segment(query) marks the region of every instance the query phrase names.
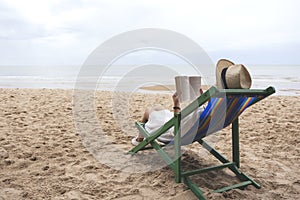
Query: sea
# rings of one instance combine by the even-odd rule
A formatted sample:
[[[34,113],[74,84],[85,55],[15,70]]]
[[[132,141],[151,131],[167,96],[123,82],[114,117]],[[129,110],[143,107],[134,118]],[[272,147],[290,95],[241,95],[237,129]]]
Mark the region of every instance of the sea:
[[[173,93],[172,89],[168,89],[161,91],[157,91],[141,89],[141,86],[165,85],[167,86],[175,84],[173,74],[165,75],[162,72],[161,76],[153,75],[149,71],[144,73],[140,72],[133,76],[128,76],[126,72],[121,72],[120,67],[116,68],[108,73],[94,76],[84,76],[81,71],[82,66],[0,66],[0,88],[34,88],[63,89],[74,89],[78,88],[83,89],[89,89],[115,91],[133,92],[152,93]],[[279,65],[254,65],[252,66],[247,66],[252,78],[252,84],[251,88],[259,89],[263,89],[269,86],[275,87],[276,91],[275,95],[290,96],[300,96],[300,65],[293,65],[289,66]],[[210,75],[202,80],[207,81],[208,85],[214,83],[214,75]],[[182,71],[184,72],[185,66],[181,66]],[[125,67],[121,69],[127,69]]]

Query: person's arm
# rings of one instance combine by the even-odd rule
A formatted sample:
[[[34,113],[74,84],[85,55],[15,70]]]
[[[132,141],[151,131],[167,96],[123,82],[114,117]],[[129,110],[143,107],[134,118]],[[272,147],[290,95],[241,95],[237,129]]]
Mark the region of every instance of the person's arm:
[[[173,101],[173,107],[174,113],[177,113],[181,111],[179,99],[179,94],[178,96],[177,92],[175,92],[172,97]]]
[[[173,107],[174,113],[177,113],[181,111],[180,103],[179,98],[179,96],[177,92],[175,92],[172,97],[173,99],[173,105],[174,105]],[[200,95],[204,94],[203,93],[203,92],[202,88],[199,89]]]

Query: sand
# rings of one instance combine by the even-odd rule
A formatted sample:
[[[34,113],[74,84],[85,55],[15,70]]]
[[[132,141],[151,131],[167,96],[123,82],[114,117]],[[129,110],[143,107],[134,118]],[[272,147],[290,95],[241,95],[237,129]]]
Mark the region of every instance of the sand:
[[[81,134],[77,131],[72,98],[73,91],[69,90],[31,89],[0,89],[0,131],[0,199],[131,199],[196,199],[192,192],[183,184],[175,184],[172,171],[168,167],[164,167],[160,170],[141,173],[131,173],[125,170],[119,170],[105,164],[98,159],[83,145],[84,141]],[[262,188],[257,189],[250,185],[244,190],[234,190],[220,194],[211,193],[210,191],[229,182],[235,181],[227,170],[193,177],[194,181],[201,187],[208,199],[298,199],[300,191],[300,130],[300,97],[272,96],[258,103],[244,112],[240,119],[241,169],[261,184]],[[130,140],[137,132],[134,126],[134,121],[139,120],[144,107],[159,103],[170,108],[172,107],[170,95],[137,94],[130,97],[129,117],[125,117],[127,124],[119,125],[114,118],[115,114],[122,115],[120,110],[111,110],[115,106],[111,102],[112,92],[97,92],[95,99],[95,112],[103,131],[110,139],[112,144],[120,146],[125,152],[131,148]],[[198,145],[192,144],[186,148],[183,156],[184,168],[193,168],[197,166],[207,166],[215,163],[214,158],[204,153]],[[230,158],[230,140],[229,127],[207,138],[221,151]],[[131,130],[124,133],[124,129]]]

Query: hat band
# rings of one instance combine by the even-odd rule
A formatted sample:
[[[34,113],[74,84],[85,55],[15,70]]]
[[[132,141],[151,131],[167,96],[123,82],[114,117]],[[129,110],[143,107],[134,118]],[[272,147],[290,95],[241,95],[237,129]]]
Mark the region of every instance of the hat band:
[[[226,80],[226,72],[228,68],[224,68],[221,73],[221,80],[224,87],[224,89],[228,89],[228,86]]]

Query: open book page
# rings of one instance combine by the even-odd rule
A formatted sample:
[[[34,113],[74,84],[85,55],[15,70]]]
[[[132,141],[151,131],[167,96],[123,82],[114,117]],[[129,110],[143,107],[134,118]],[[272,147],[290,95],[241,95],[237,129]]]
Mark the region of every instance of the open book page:
[[[192,101],[197,98],[200,94],[199,90],[201,87],[201,77],[199,76],[176,76],[175,78],[176,92],[178,93],[180,102],[191,101]]]

